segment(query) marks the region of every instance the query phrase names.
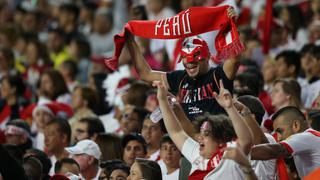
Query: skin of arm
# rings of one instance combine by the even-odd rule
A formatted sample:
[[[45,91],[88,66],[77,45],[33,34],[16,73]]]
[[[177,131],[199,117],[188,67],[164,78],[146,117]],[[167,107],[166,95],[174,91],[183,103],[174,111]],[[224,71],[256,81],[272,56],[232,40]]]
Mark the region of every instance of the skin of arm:
[[[251,151],[251,159],[256,160],[266,160],[273,159],[281,157],[289,157],[290,155],[286,148],[281,144],[260,144],[262,145],[257,145],[252,148]]]
[[[240,147],[246,155],[249,153],[253,143],[253,140],[252,133],[248,127],[245,122],[236,109],[233,103],[233,101],[230,92],[224,88],[222,80],[220,80],[220,91],[218,96],[215,92],[215,97],[220,106],[224,108],[232,122],[235,131],[238,138],[237,141],[238,142]]]
[[[239,58],[230,58],[232,59],[228,59],[223,65],[223,70],[229,80],[231,80],[235,78],[236,72],[237,72],[240,65],[240,63]]]
[[[164,85],[163,82],[159,81],[154,81],[153,85],[158,87],[158,91],[157,96],[162,114],[165,126],[167,130],[169,135],[179,150],[182,151],[182,149],[183,145],[189,136],[186,133],[181,126],[169,104],[167,97],[167,90]],[[163,78],[164,77],[160,78],[163,79]]]
[[[257,122],[254,118],[250,112],[249,108],[248,108],[240,102],[239,101],[235,101],[234,104],[236,108],[240,113],[244,115],[245,116],[242,116],[246,123],[249,129],[251,130],[252,134],[254,134],[253,139],[253,144],[257,145],[258,144],[268,143],[269,142],[268,140],[259,126]]]
[[[161,75],[164,74],[165,74],[165,72],[157,71],[152,70],[151,68],[145,59],[140,50],[140,49],[134,39],[133,35],[128,32],[127,35],[128,37],[126,43],[128,49],[132,59],[135,67],[141,79],[141,80],[151,83],[154,81],[160,81],[161,79]],[[166,79],[165,82],[166,84]]]

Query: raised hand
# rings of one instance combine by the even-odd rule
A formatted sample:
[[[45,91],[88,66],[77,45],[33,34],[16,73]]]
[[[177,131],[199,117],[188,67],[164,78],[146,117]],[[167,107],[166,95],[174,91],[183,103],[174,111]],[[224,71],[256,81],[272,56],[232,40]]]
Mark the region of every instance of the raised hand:
[[[152,86],[153,84],[153,86],[158,88],[157,95],[157,97],[159,101],[162,100],[167,100],[168,92],[167,87],[165,87],[164,82],[164,78],[163,76],[165,75],[161,75],[161,81],[153,81]]]
[[[219,105],[225,109],[231,108],[233,105],[233,100],[230,92],[226,89],[224,87],[222,80],[219,81],[220,87],[219,95],[215,92],[214,91],[215,98]]]
[[[233,18],[235,18],[236,20],[237,16],[238,16],[233,7],[229,7],[227,10],[227,13],[228,17],[232,19]]]

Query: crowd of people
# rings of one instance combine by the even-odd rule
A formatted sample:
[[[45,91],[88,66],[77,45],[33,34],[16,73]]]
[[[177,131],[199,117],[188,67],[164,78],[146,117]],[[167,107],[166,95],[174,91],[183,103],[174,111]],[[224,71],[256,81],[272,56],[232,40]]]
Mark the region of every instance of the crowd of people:
[[[247,0],[19,0],[0,0],[0,180],[47,180],[51,179],[90,180],[183,180],[216,179],[279,180],[320,179],[320,0],[281,0],[275,1]],[[237,56],[222,60],[213,57],[216,52],[214,40],[217,32],[210,32],[182,39],[144,39],[126,31],[126,44],[119,59],[119,67],[115,72],[105,64],[105,60],[114,54],[114,38],[130,20],[159,20],[175,16],[179,12],[195,6],[209,7],[228,5],[227,18],[236,23],[240,39],[246,49]],[[268,5],[272,2],[271,20],[266,18],[270,12]],[[267,40],[266,33],[270,36]]]

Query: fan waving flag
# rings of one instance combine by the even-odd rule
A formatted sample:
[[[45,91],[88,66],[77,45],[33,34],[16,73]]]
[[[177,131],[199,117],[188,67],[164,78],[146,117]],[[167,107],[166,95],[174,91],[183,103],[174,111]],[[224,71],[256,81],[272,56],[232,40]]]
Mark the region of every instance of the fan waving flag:
[[[220,31],[214,40],[215,48],[217,52],[215,58],[220,60],[229,58],[237,55],[244,50],[244,46],[240,41],[238,32],[234,20],[228,17],[227,10],[232,6],[224,5],[226,6],[212,7],[193,7],[183,11],[173,17],[154,21],[129,21],[125,26],[122,33],[115,35],[114,38],[115,48],[114,57],[106,59],[105,63],[110,69],[115,70],[118,68],[118,59],[121,53],[121,51],[126,41],[126,33],[129,32],[137,36],[154,39],[177,39],[184,38],[212,31]]]

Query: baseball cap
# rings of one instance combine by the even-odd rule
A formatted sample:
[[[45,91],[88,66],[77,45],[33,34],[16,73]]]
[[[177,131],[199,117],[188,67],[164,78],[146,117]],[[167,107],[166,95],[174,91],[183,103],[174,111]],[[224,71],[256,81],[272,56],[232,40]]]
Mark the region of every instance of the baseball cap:
[[[141,135],[136,133],[132,133],[132,134],[125,135],[122,140],[122,147],[125,148],[125,147],[128,143],[129,142],[133,140],[135,140],[142,144],[145,152],[146,152],[147,146],[147,144],[145,140]]]
[[[94,141],[86,139],[86,140],[79,141],[75,146],[66,148],[64,149],[71,154],[77,155],[78,154],[86,154],[95,157],[98,161],[100,158],[102,153],[101,152],[99,147]]]
[[[188,63],[189,62],[197,62],[209,56],[210,54],[208,46],[206,42],[206,41],[195,36],[191,37],[189,37],[184,40],[182,44],[182,47],[180,53],[180,58],[178,62],[180,62],[183,57],[185,57]],[[195,57],[196,52],[197,53],[199,53],[199,55]]]

